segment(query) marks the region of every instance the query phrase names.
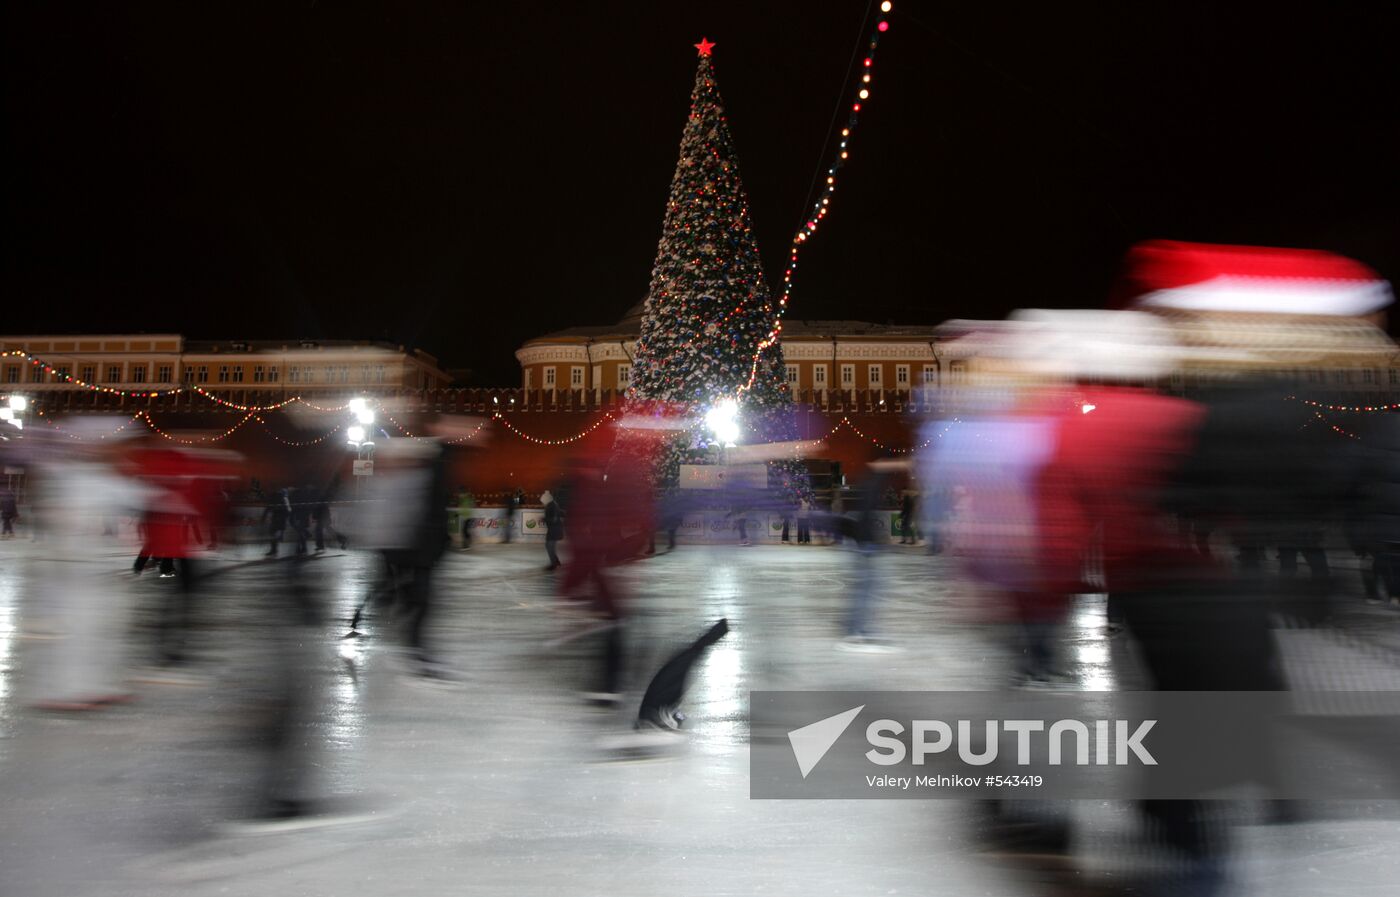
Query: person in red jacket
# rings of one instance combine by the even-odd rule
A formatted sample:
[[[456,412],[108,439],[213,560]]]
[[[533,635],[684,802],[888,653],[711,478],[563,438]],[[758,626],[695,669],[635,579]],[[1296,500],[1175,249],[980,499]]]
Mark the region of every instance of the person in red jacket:
[[[152,490],[144,517],[144,545],[141,555],[162,559],[162,575],[178,574],[177,588],[168,593],[161,609],[156,645],[157,661],[163,666],[177,665],[186,661],[187,641],[192,626],[198,566],[195,557],[200,548],[196,534],[200,516],[200,472],[195,458],[187,452],[172,449],[146,451],[138,459],[140,474]]]

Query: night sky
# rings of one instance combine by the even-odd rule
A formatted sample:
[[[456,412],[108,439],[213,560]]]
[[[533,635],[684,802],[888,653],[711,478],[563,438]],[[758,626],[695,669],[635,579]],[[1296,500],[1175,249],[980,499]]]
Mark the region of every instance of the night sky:
[[[472,367],[478,386],[518,382],[514,350],[525,338],[565,326],[612,322],[645,294],[694,75],[696,40],[709,36],[771,283],[830,154],[829,126],[868,7],[864,1],[398,4],[345,8],[329,3],[34,4],[4,12],[4,332],[181,332],[193,338],[376,338],[413,344],[439,355],[445,367]],[[897,1],[859,129],[828,220],[804,251],[792,316],[932,324],[950,317],[999,317],[1015,307],[1101,305],[1126,247],[1152,237],[1319,247],[1344,252],[1400,279],[1400,75],[1394,30],[1372,4],[1083,3],[1026,5]]]

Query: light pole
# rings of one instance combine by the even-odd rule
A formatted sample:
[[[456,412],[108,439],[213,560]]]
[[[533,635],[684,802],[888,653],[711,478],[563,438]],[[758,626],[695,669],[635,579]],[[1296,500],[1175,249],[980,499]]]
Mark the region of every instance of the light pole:
[[[18,394],[11,394],[7,399],[4,405],[0,407],[0,421],[14,428],[19,431],[23,430],[24,424],[29,403],[26,397]],[[9,438],[8,436],[0,435],[0,438]]]
[[[736,445],[740,435],[737,401],[727,397],[711,407],[705,416],[705,423],[712,433],[719,449],[719,457],[721,466],[725,463],[724,449]]]
[[[360,477],[372,475],[372,464],[375,445],[372,438],[372,427],[376,419],[374,410],[369,407],[367,400],[361,397],[350,399],[348,405],[353,421],[346,429],[347,444],[356,449],[356,457],[351,474],[356,477],[356,491],[358,495]]]

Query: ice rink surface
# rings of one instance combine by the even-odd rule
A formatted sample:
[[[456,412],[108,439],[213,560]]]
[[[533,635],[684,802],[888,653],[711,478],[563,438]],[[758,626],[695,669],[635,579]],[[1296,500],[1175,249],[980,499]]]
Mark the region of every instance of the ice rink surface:
[[[248,795],[265,771],[268,696],[277,693],[285,563],[260,562],[254,548],[211,558],[200,600],[192,663],[179,680],[156,682],[145,665],[154,608],[175,581],[131,574],[129,556],[49,559],[41,546],[18,540],[0,544],[0,891],[6,895],[573,895],[1014,895],[1117,893],[1152,860],[1137,853],[1132,808],[1110,802],[1075,805],[1077,866],[1049,878],[981,850],[979,807],[964,801],[757,801],[749,799],[747,697],[749,689],[998,689],[1010,685],[1010,643],[987,599],[960,586],[947,561],[913,548],[890,546],[880,555],[878,629],[898,651],[854,654],[837,648],[846,601],[848,552],[835,546],[686,547],[623,568],[633,618],[628,626],[630,692],[620,710],[589,708],[578,695],[593,688],[597,635],[581,635],[578,616],[560,610],[540,545],[486,545],[447,555],[437,571],[430,638],[457,681],[431,684],[408,674],[393,616],[371,610],[358,639],[345,639],[346,622],[374,574],[374,558],[335,550],[308,562],[326,610],[301,671],[319,696],[314,721],[297,729],[313,760],[309,791],[354,812],[355,822],[300,831],[247,833],[229,824],[248,813]],[[1233,893],[1390,895],[1400,874],[1400,808],[1376,803],[1314,806],[1291,825],[1242,818],[1234,829]],[[133,608],[123,637],[136,701],[99,712],[67,717],[27,707],[34,677],[63,631],[36,596],[55,563],[78,564],[92,588]],[[723,616],[732,628],[696,668],[675,746],[639,756],[624,749],[642,686],[663,659]],[[1061,646],[1062,687],[1097,691],[1138,685],[1130,641],[1106,634],[1102,595],[1078,601]],[[1382,655],[1396,656],[1398,613],[1357,603],[1355,625]]]

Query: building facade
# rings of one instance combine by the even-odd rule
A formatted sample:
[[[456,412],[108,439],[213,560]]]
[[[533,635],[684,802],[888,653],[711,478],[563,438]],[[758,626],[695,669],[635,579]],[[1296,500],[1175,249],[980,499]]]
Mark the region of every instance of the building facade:
[[[0,389],[35,391],[73,389],[68,376],[95,386],[124,390],[153,391],[196,386],[209,391],[253,390],[288,394],[442,389],[452,381],[434,357],[421,351],[385,343],[346,341],[188,341],[179,334],[103,334],[91,335],[0,336],[0,350],[21,350],[54,370],[50,373],[19,355],[0,359]]]
[[[781,345],[789,387],[798,398],[838,391],[906,392],[924,384],[937,384],[953,359],[945,357],[936,327],[884,325],[855,321],[805,321],[785,320]],[[529,340],[515,353],[522,370],[521,387],[527,390],[594,391],[624,391],[630,386],[632,361],[640,331],[641,311],[640,303],[615,325],[567,328]]]

